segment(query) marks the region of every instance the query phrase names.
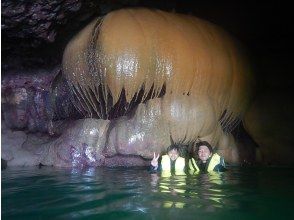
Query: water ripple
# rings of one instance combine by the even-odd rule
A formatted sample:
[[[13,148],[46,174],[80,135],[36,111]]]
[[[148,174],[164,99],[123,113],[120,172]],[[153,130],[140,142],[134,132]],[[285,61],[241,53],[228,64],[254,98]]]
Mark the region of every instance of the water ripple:
[[[159,174],[151,174],[143,169],[102,168],[78,170],[68,169],[59,169],[50,167],[40,168],[27,168],[9,169],[2,171],[2,219],[70,219],[93,218],[110,219],[114,218],[125,219],[195,219],[195,216],[205,216],[209,219],[214,219],[223,216],[233,219],[240,216],[244,218],[255,218],[257,212],[264,217],[270,218],[279,216],[274,210],[282,209],[288,217],[293,216],[291,202],[294,195],[292,186],[294,182],[293,169],[281,170],[276,174],[277,169],[270,170],[232,169],[223,174],[203,174],[191,176],[176,176],[164,177]]]

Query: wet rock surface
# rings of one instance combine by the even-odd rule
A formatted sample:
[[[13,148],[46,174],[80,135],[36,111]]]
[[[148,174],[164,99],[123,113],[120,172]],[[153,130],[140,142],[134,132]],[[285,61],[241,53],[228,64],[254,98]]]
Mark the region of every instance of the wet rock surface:
[[[41,163],[60,166],[71,166],[79,164],[94,166],[103,164],[109,166],[117,166],[148,165],[149,161],[142,157],[149,158],[154,150],[163,151],[170,143],[167,132],[160,132],[150,133],[146,136],[147,126],[145,122],[134,119],[122,119],[111,123],[102,142],[106,145],[98,149],[97,155],[105,157],[103,162],[99,161],[92,162],[90,158],[96,153],[97,149],[92,147],[88,156],[84,153],[93,144],[86,141],[71,140],[72,148],[64,148],[71,139],[63,133],[75,123],[68,118],[77,119],[82,117],[70,101],[70,94],[66,84],[59,77],[62,54],[66,44],[76,33],[95,17],[103,15],[111,10],[127,6],[145,6],[150,4],[135,0],[113,1],[49,0],[21,1],[3,0],[1,4],[2,30],[2,79],[1,84],[2,98],[2,123],[1,130],[2,134],[1,145],[3,167],[11,165],[37,165]],[[226,27],[237,26],[241,28],[234,33],[251,43],[252,48],[259,52],[254,55],[261,61],[260,71],[265,73],[267,82],[275,92],[270,92],[254,104],[246,118],[246,128],[255,141],[253,148],[246,144],[232,141],[232,136],[226,136],[222,139],[219,150],[229,162],[238,163],[245,161],[254,162],[256,142],[259,146],[257,156],[257,161],[269,164],[291,163],[293,139],[291,135],[293,120],[292,114],[293,110],[291,103],[284,103],[284,99],[291,100],[291,89],[281,93],[275,93],[282,85],[289,88],[293,87],[293,80],[286,76],[291,70],[288,60],[292,60],[288,47],[285,28],[287,23],[280,24],[275,18],[268,20],[265,16],[257,22],[263,30],[272,30],[272,21],[280,27],[279,31],[271,32],[265,36],[273,36],[274,42],[270,39],[266,40],[256,29],[252,28],[252,22],[248,26],[224,23]],[[200,15],[206,14],[199,9],[185,9],[182,4],[176,1],[170,1],[168,5],[163,1],[159,1],[152,6],[163,9],[170,10],[178,6],[177,10],[182,11],[194,10]],[[279,44],[288,49],[286,59],[282,52],[277,53]],[[74,136],[78,136],[83,127],[79,125],[72,131]],[[212,21],[219,22],[220,14],[213,15],[209,13]],[[259,78],[259,83],[264,81],[262,74]],[[241,138],[237,131],[234,137]],[[243,33],[250,32],[246,38]],[[260,39],[254,43],[254,37]],[[284,76],[277,78],[277,73]],[[135,130],[141,128],[141,133]],[[284,23],[288,19],[281,19]],[[62,156],[57,158],[57,153]],[[217,7],[211,11],[217,11]],[[65,159],[61,157],[67,155]]]
[[[157,5],[163,8],[171,9],[174,3],[164,4],[161,2],[145,2],[141,0],[122,0],[120,1],[106,0],[97,1],[93,0],[37,0],[29,1],[23,0],[17,1],[9,0],[1,1],[1,15],[2,21],[1,25],[2,35],[2,45],[1,49],[2,53],[2,70],[16,69],[40,66],[44,67],[53,66],[61,63],[62,55],[66,43],[80,30],[95,17],[102,16],[112,10],[128,6],[148,6]]]
[[[39,66],[45,67],[60,64],[63,48],[64,41],[72,37],[72,33],[79,29],[87,19],[97,13],[97,2],[74,0],[58,0],[50,1],[46,0],[24,1],[14,1],[6,0],[1,2],[2,32],[2,52],[5,56],[2,62],[2,69],[6,70],[32,67]]]
[[[143,165],[152,158],[153,152],[165,153],[167,147],[172,144],[172,137],[176,143],[190,144],[189,140],[196,134],[202,137],[216,134],[217,120],[214,108],[208,97],[197,96],[192,98],[188,96],[182,96],[175,100],[170,97],[154,99],[139,105],[134,114],[117,118],[111,121],[94,119],[70,120],[81,118],[77,109],[72,103],[72,91],[62,77],[60,67],[50,69],[24,70],[9,70],[2,81],[2,91],[3,117],[5,123],[11,131],[18,130],[20,137],[15,138],[20,141],[15,148],[5,142],[8,147],[5,151],[7,160],[9,165],[51,165],[65,167],[71,167],[98,166],[107,165],[111,166],[116,164],[120,166],[124,164],[128,166]],[[87,97],[81,97],[83,103],[92,98]],[[196,114],[196,123],[186,118],[195,118]],[[86,103],[87,107],[92,108],[91,104]],[[21,139],[21,136],[27,137],[25,141]],[[214,143],[218,144],[218,139],[214,139]],[[36,19],[44,19],[37,16]],[[9,137],[9,131],[5,137]],[[236,158],[233,162],[239,162]],[[38,32],[34,32],[38,37]]]
[[[1,86],[2,100],[2,118],[7,126],[12,129],[18,129],[27,130],[31,132],[47,132],[52,133],[52,121],[71,117],[76,118],[80,117],[70,100],[71,93],[67,86],[66,82],[57,78],[61,68],[57,67],[51,70],[37,70],[18,73],[19,72],[14,72],[7,75],[2,78]]]

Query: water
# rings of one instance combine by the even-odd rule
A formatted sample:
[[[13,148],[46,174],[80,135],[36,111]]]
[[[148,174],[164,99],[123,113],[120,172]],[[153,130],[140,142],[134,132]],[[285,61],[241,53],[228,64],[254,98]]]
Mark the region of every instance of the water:
[[[148,173],[145,169],[139,168],[132,169],[112,168],[91,168],[82,170],[74,169],[59,169],[51,167],[40,168],[12,168],[2,171],[2,219],[141,219],[263,219],[294,219],[294,169],[288,168],[232,168],[224,174],[216,175],[203,174],[194,176],[178,176],[164,177],[160,175]]]

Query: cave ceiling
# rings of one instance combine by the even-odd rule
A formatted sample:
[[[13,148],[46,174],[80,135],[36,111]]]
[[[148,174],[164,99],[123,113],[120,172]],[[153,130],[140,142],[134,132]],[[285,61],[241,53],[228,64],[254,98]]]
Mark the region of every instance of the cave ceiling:
[[[19,68],[25,68],[46,67],[53,65],[60,64],[63,51],[68,41],[89,22],[95,17],[102,16],[113,10],[126,7],[142,7],[158,8],[167,11],[174,11],[187,14],[191,14],[210,21],[219,25],[229,32],[243,43],[248,50],[256,66],[260,83],[272,86],[279,86],[280,83],[284,86],[293,86],[293,81],[288,79],[286,80],[275,78],[275,72],[282,70],[284,75],[290,75],[290,69],[291,52],[288,50],[291,39],[291,14],[286,4],[282,3],[276,4],[268,2],[267,4],[259,4],[251,2],[240,4],[234,1],[226,1],[222,3],[189,1],[180,1],[176,0],[168,1],[120,0],[122,1],[105,0],[98,1],[84,0],[56,0],[52,1],[44,0],[27,1],[23,0],[19,1],[6,0],[1,1],[2,59],[2,75],[6,73],[8,69]]]

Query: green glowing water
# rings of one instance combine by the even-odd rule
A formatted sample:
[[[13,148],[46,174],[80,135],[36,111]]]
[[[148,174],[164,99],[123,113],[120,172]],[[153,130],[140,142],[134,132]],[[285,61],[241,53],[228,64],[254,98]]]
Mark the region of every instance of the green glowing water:
[[[141,219],[263,219],[294,219],[294,169],[290,168],[232,168],[222,175],[213,175],[205,174],[190,176],[178,176],[164,177],[158,174],[150,174],[144,169],[101,168],[80,170],[76,169],[60,169],[49,167],[27,168],[9,169],[2,171],[2,219]]]

